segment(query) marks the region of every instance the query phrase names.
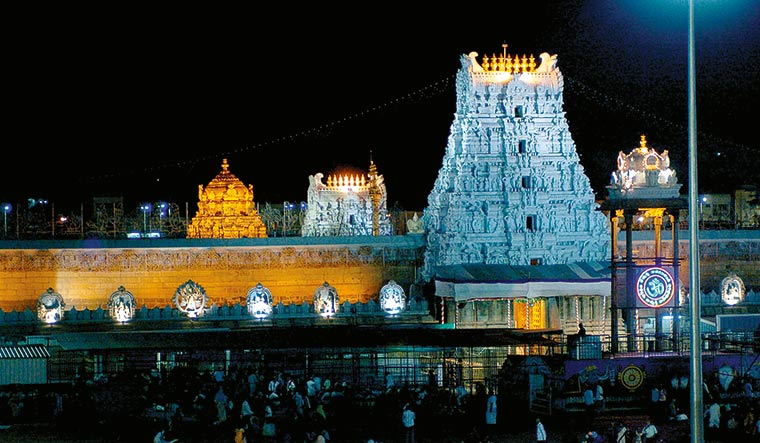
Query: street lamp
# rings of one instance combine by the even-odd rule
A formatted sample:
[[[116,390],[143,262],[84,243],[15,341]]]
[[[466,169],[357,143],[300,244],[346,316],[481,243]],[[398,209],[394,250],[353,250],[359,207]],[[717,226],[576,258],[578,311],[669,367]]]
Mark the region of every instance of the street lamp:
[[[283,215],[282,232],[282,236],[285,237],[286,235],[286,225],[289,225],[291,220],[292,212],[296,205],[290,202],[286,201],[283,204]]]
[[[161,201],[157,203],[157,204],[159,212],[159,227],[160,235],[164,235],[162,234],[163,224],[163,219],[169,215],[170,215],[170,210],[169,205],[167,202]]]
[[[12,210],[12,205],[9,203],[4,203],[0,204],[0,210],[2,210],[4,217],[4,237],[7,238],[7,214],[9,214]]]
[[[151,203],[142,203],[139,208],[141,212],[143,212],[144,223],[143,232],[147,234],[147,222],[148,214],[152,213],[153,207]]]

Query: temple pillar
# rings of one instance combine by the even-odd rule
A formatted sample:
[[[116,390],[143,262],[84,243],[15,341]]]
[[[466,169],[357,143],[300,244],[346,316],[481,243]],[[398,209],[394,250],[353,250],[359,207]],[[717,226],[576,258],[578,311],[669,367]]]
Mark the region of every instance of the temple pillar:
[[[662,225],[662,221],[665,209],[663,208],[646,209],[645,216],[653,218],[654,228],[654,261],[655,265],[660,266],[662,263],[662,249],[661,245],[662,241],[662,235],[661,231]],[[663,317],[665,313],[662,308],[655,308],[655,350],[663,350]]]
[[[626,230],[626,257],[625,261],[626,265],[626,289],[624,314],[624,318],[628,339],[628,352],[637,351],[636,338],[636,315],[635,307],[636,305],[634,285],[634,268],[633,257],[632,234],[633,221],[634,215],[638,212],[637,209],[624,209],[624,219]]]
[[[679,235],[680,211],[672,208],[670,218],[672,229],[673,259],[673,275],[676,287],[675,301],[675,305],[673,309],[673,352],[680,352],[681,345],[680,344],[680,283],[679,270],[680,266]]]
[[[623,212],[619,210],[610,211],[611,221],[611,304],[610,308],[611,334],[611,347],[610,351],[614,356],[618,351],[619,334],[618,331],[618,312],[619,306],[617,296],[617,257],[618,251],[617,244],[618,230],[619,226],[618,224],[619,218]]]

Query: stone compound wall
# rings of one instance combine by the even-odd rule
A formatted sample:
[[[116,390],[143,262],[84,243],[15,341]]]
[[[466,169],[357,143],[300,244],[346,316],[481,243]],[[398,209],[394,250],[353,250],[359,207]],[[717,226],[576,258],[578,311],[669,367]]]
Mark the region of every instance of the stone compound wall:
[[[270,290],[275,304],[311,303],[316,289],[326,282],[337,289],[340,302],[364,303],[377,298],[381,287],[393,279],[407,291],[414,282],[422,253],[422,236],[333,238],[330,243],[299,244],[301,238],[267,239],[242,239],[234,241],[171,241],[171,247],[149,247],[163,243],[157,241],[147,247],[112,247],[84,248],[61,244],[54,248],[24,248],[0,249],[0,309],[6,312],[30,309],[35,312],[38,297],[49,288],[63,296],[66,309],[89,309],[106,308],[109,296],[121,286],[134,295],[138,309],[173,306],[173,296],[179,286],[191,280],[203,287],[211,303],[217,306],[243,304],[247,292],[259,282]],[[110,242],[114,244],[142,246],[128,241]]]

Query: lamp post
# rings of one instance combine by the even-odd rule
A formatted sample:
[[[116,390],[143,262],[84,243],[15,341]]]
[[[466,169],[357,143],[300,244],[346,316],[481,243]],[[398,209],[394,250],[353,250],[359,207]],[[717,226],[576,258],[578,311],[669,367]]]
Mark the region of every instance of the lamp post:
[[[702,360],[700,327],[701,319],[699,243],[698,222],[698,189],[697,156],[695,54],[694,9],[694,0],[689,0],[688,39],[688,135],[689,185],[688,200],[690,242],[689,247],[689,267],[691,322],[690,341],[691,348],[690,359],[690,370],[691,380],[690,387],[691,411],[689,415],[691,432],[691,442],[700,443],[704,442],[702,388]]]
[[[144,224],[143,229],[143,235],[147,234],[147,220],[148,216],[152,211],[153,207],[151,203],[144,203],[140,205],[140,209],[143,213]]]
[[[2,210],[4,217],[4,238],[7,238],[7,214],[11,212],[12,210],[12,205],[9,203],[4,203],[0,204],[0,209]]]
[[[286,235],[286,224],[288,229],[291,222],[292,212],[295,207],[294,204],[287,201],[283,202],[283,215],[282,232],[282,236],[285,237]]]
[[[158,201],[159,217],[159,231],[161,232],[161,236],[163,236],[163,231],[162,233],[163,225],[163,219],[169,215],[170,215],[170,210],[169,205],[167,202],[161,201],[159,203]]]

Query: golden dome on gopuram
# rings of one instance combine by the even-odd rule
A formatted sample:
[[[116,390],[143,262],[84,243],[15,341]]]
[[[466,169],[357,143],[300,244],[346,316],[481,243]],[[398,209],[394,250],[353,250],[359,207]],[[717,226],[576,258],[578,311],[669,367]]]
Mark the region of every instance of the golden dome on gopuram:
[[[229,171],[229,165],[226,158],[222,161],[222,170],[205,188],[199,184],[199,194],[198,211],[188,227],[187,232],[187,238],[267,238],[266,228],[255,208],[252,185],[245,186],[242,181]]]

